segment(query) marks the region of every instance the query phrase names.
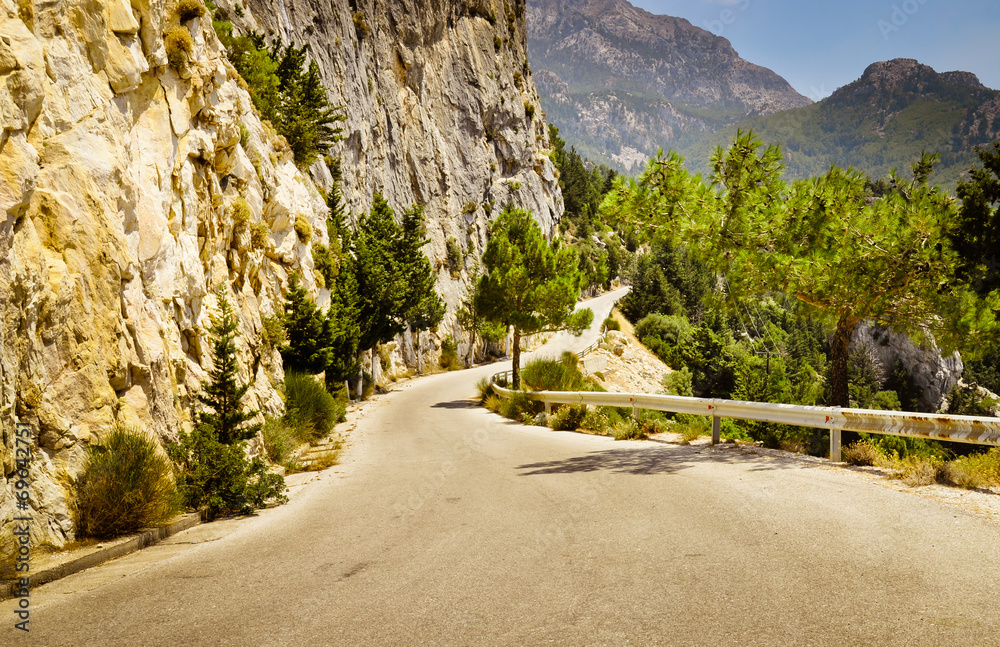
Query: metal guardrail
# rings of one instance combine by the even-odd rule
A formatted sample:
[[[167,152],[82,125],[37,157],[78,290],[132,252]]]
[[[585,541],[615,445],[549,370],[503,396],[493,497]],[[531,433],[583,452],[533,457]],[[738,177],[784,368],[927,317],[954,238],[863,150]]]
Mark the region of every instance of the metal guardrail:
[[[713,418],[712,444],[720,442],[721,418],[749,420],[830,430],[830,459],[838,463],[841,459],[841,431],[850,431],[996,446],[1000,446],[1000,418],[963,416],[795,405],[647,394],[592,392],[563,392],[541,391],[527,393],[533,400],[544,402],[547,413],[553,404],[582,404],[599,406],[632,407],[634,416],[641,409],[709,416]],[[511,370],[493,375],[494,389],[503,397],[509,397],[512,391],[496,384],[500,377],[509,379]]]
[[[603,335],[594,342],[580,351],[573,354],[579,359],[581,359],[589,353],[597,349],[603,341]]]

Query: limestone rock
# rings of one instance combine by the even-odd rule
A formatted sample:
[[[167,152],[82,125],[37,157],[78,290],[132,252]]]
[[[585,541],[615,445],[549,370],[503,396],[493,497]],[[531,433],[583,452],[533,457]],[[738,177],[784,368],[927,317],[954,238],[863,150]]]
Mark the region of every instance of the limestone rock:
[[[909,338],[884,328],[866,323],[857,326],[851,340],[851,352],[866,346],[877,358],[884,371],[891,371],[898,360],[907,370],[923,394],[921,404],[927,410],[936,412],[941,409],[947,395],[960,380],[965,367],[959,354],[955,352],[945,358],[935,346],[918,346]]]

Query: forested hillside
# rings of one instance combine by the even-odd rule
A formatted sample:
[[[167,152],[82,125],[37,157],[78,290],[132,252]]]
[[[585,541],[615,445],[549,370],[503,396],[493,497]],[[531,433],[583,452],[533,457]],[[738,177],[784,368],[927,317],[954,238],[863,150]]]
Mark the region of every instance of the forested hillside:
[[[875,177],[888,175],[892,170],[902,171],[923,151],[939,153],[941,159],[929,180],[949,190],[955,190],[959,175],[970,168],[975,158],[974,146],[990,143],[1000,136],[1000,93],[981,84],[973,74],[958,72],[939,73],[909,58],[871,64],[859,80],[837,90],[829,97],[815,104],[766,116],[756,116],[678,149],[693,171],[707,173],[709,158],[715,148],[732,140],[737,130],[752,130],[765,141],[781,144],[788,177],[804,178],[823,173],[832,164],[844,167],[852,166]]]

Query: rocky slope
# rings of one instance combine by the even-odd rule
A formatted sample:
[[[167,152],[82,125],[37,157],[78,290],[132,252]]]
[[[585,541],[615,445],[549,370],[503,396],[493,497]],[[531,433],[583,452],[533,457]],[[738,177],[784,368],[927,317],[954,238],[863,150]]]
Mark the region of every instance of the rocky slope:
[[[249,0],[243,19],[232,0],[219,0],[235,24],[272,34],[299,44],[308,43],[334,103],[345,107],[344,140],[331,151],[342,159],[344,196],[353,214],[370,208],[373,192],[381,192],[398,211],[416,202],[425,205],[430,243],[426,250],[438,271],[439,288],[451,310],[459,302],[467,272],[483,250],[488,223],[509,201],[532,212],[545,230],[551,234],[562,212],[562,199],[548,153],[548,134],[528,67],[523,0],[401,0],[389,3],[351,0]],[[463,253],[463,266],[453,279],[447,263],[447,239],[453,238]]]
[[[226,60],[208,19],[195,18],[180,25],[172,3],[155,0],[58,0],[48,3],[0,0],[0,304],[0,419],[3,467],[0,482],[0,553],[8,555],[14,505],[14,422],[27,422],[38,436],[31,470],[33,543],[59,545],[72,538],[72,488],[86,447],[116,422],[141,425],[165,441],[189,424],[194,395],[210,364],[206,332],[218,285],[227,286],[242,323],[238,346],[245,380],[256,378],[249,405],[273,413],[283,407],[273,385],[282,377],[279,355],[261,341],[261,318],[278,312],[290,272],[298,270],[315,293],[310,244],[325,242],[326,207],[319,191],[294,165],[288,145],[257,117],[243,83]],[[399,208],[416,201],[427,203],[433,256],[441,258],[445,237],[455,237],[472,258],[482,245],[490,199],[498,210],[508,198],[530,208],[550,230],[560,215],[561,197],[544,149],[547,134],[539,119],[526,116],[525,104],[538,101],[529,77],[513,79],[525,56],[523,10],[511,4],[476,8],[449,2],[399,1],[376,6],[259,4],[253,8],[265,26],[284,17],[278,32],[311,43],[336,100],[346,105],[348,138],[342,145],[347,200],[355,212],[366,207],[374,191],[381,191]],[[193,36],[193,53],[178,70],[168,64],[163,35],[179,26]],[[232,218],[237,198],[246,199],[252,216],[246,222]],[[358,21],[371,26],[364,39]],[[458,282],[447,293],[454,303]]]
[[[859,79],[837,90],[829,97],[813,105],[773,115],[756,117],[744,121],[681,151],[693,169],[704,172],[714,146],[731,142],[737,128],[752,129],[763,141],[781,143],[790,177],[803,177],[824,173],[831,164],[856,167],[878,178],[896,168],[907,178],[910,165],[918,159],[922,150],[940,153],[941,160],[930,180],[949,188],[954,187],[960,174],[975,162],[974,147],[1000,139],[1000,93],[983,85],[974,74],[963,72],[940,73],[912,59],[896,59],[871,64]]]
[[[532,63],[548,119],[560,128],[560,135],[589,158],[634,172],[660,147],[669,148],[697,133],[712,132],[750,115],[767,114],[812,103],[775,73],[741,59],[727,40],[690,24],[684,19],[653,15],[622,0],[532,0],[528,10],[529,43]]]

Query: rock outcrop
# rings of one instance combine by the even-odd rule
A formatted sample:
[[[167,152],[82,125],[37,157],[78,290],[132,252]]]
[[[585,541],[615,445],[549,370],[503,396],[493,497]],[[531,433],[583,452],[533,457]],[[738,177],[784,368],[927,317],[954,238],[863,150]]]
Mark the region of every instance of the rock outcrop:
[[[622,0],[533,0],[528,11],[529,43],[543,104],[551,122],[561,128],[561,136],[591,159],[634,172],[660,147],[669,148],[690,140],[692,135],[715,131],[748,116],[772,113],[812,103],[774,72],[741,59],[728,41],[679,18],[651,14]]]
[[[166,442],[189,424],[194,397],[211,364],[206,331],[217,304],[215,288],[225,286],[240,318],[239,355],[246,380],[255,379],[249,406],[272,414],[284,407],[273,385],[283,378],[279,354],[261,341],[262,318],[279,312],[290,272],[297,271],[316,295],[310,244],[326,242],[326,205],[314,182],[294,165],[288,145],[255,113],[245,85],[227,61],[207,15],[181,23],[173,3],[160,0],[57,0],[47,3],[0,0],[0,361],[0,530],[0,550],[5,556],[14,509],[14,422],[27,422],[38,436],[31,472],[32,543],[60,546],[73,537],[73,489],[87,445],[116,423],[140,425]],[[380,191],[400,209],[416,201],[427,205],[432,258],[443,259],[446,240],[454,237],[472,262],[482,247],[489,215],[509,200],[529,208],[551,232],[561,212],[561,199],[551,163],[545,156],[546,131],[539,112],[530,114],[538,100],[529,76],[518,76],[525,59],[523,5],[468,6],[450,2],[389,2],[358,9],[344,2],[285,5],[280,0],[252,6],[261,23],[300,43],[309,41],[336,102],[345,105],[348,138],[341,144],[347,204],[357,213]],[[163,36],[177,27],[190,33],[193,47],[184,64],[170,64]],[[457,302],[459,280],[446,279],[450,304]]]
[[[527,61],[524,0],[400,0],[388,3],[359,0],[249,0],[242,18],[231,0],[219,0],[219,5],[239,27],[255,29],[300,45],[308,43],[334,104],[345,106],[344,139],[330,152],[342,160],[343,192],[349,211],[355,214],[370,208],[374,192],[380,192],[397,211],[419,202],[425,206],[429,244],[425,249],[438,273],[438,287],[452,312],[459,301],[470,270],[484,248],[489,221],[509,202],[529,210],[550,235],[562,214],[562,201],[554,166],[548,157],[548,133]],[[453,239],[463,257],[457,268],[448,266],[447,240]],[[324,170],[316,166],[321,183]]]
[[[964,365],[958,351],[944,357],[935,346],[918,346],[909,337],[895,333],[883,327],[862,323],[856,328],[851,341],[851,352],[864,348],[878,358],[878,363],[885,372],[891,371],[897,362],[901,363],[922,393],[921,406],[925,411],[936,412],[941,409],[948,394],[961,378],[964,370]]]

